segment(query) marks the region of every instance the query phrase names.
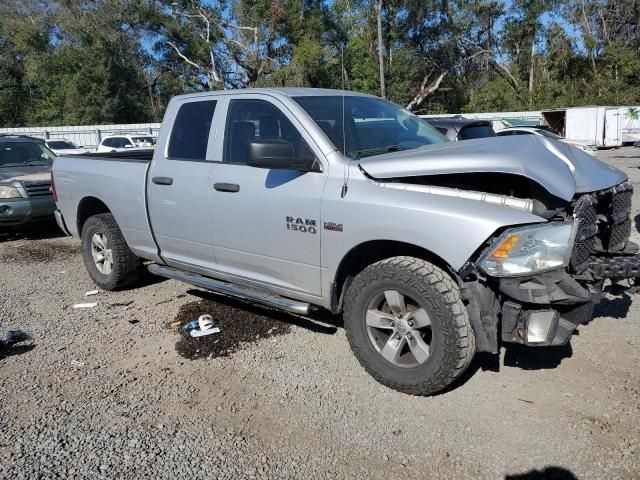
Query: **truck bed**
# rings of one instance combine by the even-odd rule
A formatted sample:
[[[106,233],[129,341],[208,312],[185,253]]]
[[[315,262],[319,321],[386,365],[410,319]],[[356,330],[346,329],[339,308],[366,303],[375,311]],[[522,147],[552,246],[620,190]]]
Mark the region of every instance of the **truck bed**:
[[[52,172],[58,194],[58,207],[63,213],[66,225],[70,233],[75,236],[80,236],[83,216],[87,211],[99,209],[102,204],[118,219],[119,226],[130,248],[136,255],[153,260],[157,258],[157,251],[147,214],[147,172],[153,156],[153,149],[121,152],[95,153],[55,157]]]

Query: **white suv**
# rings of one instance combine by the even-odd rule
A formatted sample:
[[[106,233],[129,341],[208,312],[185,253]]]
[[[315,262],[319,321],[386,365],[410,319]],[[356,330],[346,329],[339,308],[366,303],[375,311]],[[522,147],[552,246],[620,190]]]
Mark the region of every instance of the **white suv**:
[[[145,149],[154,148],[155,146],[156,139],[150,135],[128,135],[116,135],[105,137],[98,146],[96,152],[117,152],[132,149]]]

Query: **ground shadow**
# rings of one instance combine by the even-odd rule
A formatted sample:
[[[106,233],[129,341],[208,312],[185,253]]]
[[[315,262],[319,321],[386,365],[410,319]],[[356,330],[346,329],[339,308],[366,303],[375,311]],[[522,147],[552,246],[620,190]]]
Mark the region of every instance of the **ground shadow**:
[[[187,332],[180,332],[180,338],[176,344],[176,351],[183,357],[191,360],[226,356],[250,344],[260,342],[269,338],[289,333],[293,325],[318,333],[330,335],[337,333],[337,320],[331,314],[316,312],[306,317],[285,312],[200,290],[192,289],[187,292],[201,300],[182,305],[174,321],[168,325],[176,329],[205,314],[211,315],[215,326],[219,328],[220,332],[201,337],[194,338]]]
[[[526,370],[535,370],[552,369],[558,367],[565,358],[571,358],[573,353],[571,345],[569,344],[561,346],[541,347],[529,347],[518,344],[505,344],[504,366],[509,367],[514,367]]]
[[[606,317],[611,317],[617,319],[622,319],[627,317],[632,301],[631,296],[625,293],[620,296],[612,298],[604,297],[599,303],[594,306],[594,311],[593,318]]]
[[[486,352],[478,352],[474,357],[471,363],[461,376],[444,389],[436,393],[434,396],[437,396],[448,393],[461,387],[475,375],[479,371],[484,371],[499,372],[500,368],[500,355]]]
[[[0,243],[11,241],[26,240],[43,240],[64,237],[65,235],[53,220],[49,221],[43,221],[35,222],[19,227],[0,227]]]
[[[334,315],[323,309],[312,312],[306,316],[296,315],[257,304],[250,303],[231,297],[216,294],[211,292],[195,289],[191,289],[186,292],[196,297],[213,302],[220,305],[246,312],[250,314],[262,316],[310,330],[312,332],[332,335],[337,332],[337,328],[342,326],[342,320],[340,316]]]
[[[640,214],[639,214],[634,217],[634,222],[636,229],[636,231],[640,232]]]
[[[550,466],[552,467],[547,467],[542,470],[533,470],[522,474],[506,475],[504,480],[579,480],[570,470],[560,467]]]
[[[6,347],[0,346],[0,360],[8,357],[20,355],[29,352],[35,348],[34,343],[29,345],[15,345],[11,347]]]
[[[151,273],[144,267],[140,278],[134,287],[137,288],[163,283],[169,279],[166,277],[155,275]]]

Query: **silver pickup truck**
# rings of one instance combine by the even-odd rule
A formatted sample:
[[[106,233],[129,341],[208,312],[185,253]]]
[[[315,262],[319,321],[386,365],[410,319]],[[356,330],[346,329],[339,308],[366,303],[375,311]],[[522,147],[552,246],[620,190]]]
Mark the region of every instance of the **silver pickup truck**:
[[[566,344],[577,325],[590,320],[605,281],[640,277],[640,260],[629,238],[632,187],[622,172],[568,145],[537,136],[493,138],[452,143],[425,122],[390,102],[364,94],[316,89],[252,89],[182,95],[169,103],[155,150],[56,158],[52,169],[59,225],[70,234],[81,238],[86,269],[97,285],[108,290],[134,286],[145,261],[150,272],[222,293],[304,315],[318,306],[343,315],[348,340],[360,364],[378,381],[396,390],[419,395],[433,394],[449,385],[467,368],[476,351],[497,352],[502,341],[537,346]]]

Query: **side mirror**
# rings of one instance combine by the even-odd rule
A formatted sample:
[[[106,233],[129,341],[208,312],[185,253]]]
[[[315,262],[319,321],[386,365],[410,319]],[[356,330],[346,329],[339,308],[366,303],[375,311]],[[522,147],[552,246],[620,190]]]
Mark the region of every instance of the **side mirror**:
[[[247,157],[247,165],[259,168],[274,169],[295,169],[293,165],[295,152],[292,144],[284,140],[274,139],[257,139],[249,143]]]

